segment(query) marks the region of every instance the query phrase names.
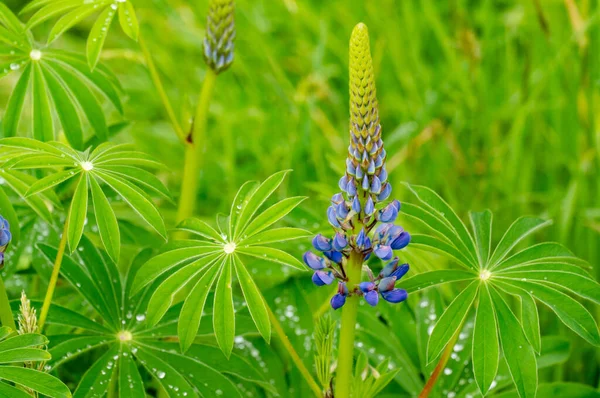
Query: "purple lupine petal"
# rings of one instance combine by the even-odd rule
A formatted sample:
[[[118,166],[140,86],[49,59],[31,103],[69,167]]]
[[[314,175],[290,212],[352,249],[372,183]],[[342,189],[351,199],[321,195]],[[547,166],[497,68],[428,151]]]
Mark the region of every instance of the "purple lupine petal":
[[[348,295],[349,293],[349,291],[347,287],[345,282],[338,282],[338,294],[344,295]]]
[[[343,193],[338,193],[334,195],[333,195],[331,199],[332,204],[336,205],[341,203],[344,202],[344,198],[342,194]]]
[[[347,247],[348,243],[347,239],[346,238],[342,233],[338,232],[337,232],[333,240],[333,246],[335,250],[340,251]]]
[[[381,277],[386,277],[391,276],[398,267],[399,259],[400,258],[396,257],[394,259],[387,264],[386,264],[382,270],[379,275]]]
[[[383,245],[379,245],[375,248],[374,252],[376,256],[385,261],[391,259],[393,255],[393,252],[391,247],[389,246]]]
[[[388,181],[384,186],[381,193],[377,196],[378,201],[383,201],[390,197],[390,193],[391,195],[392,187],[391,185]]]
[[[398,212],[398,211],[393,203],[391,203],[379,212],[379,221],[383,222],[384,223],[389,223],[393,222],[397,218]]]
[[[358,197],[355,197],[352,203],[352,210],[356,213],[360,213],[361,209],[361,205],[359,200]]]
[[[334,278],[333,274],[331,272],[317,271],[313,274],[312,279],[313,283],[318,286],[328,285],[332,283],[334,279]]]
[[[388,176],[385,165],[383,165],[381,169],[379,174],[379,178],[382,183],[385,183],[387,180]]]
[[[341,252],[335,251],[332,250],[332,251],[323,252],[324,255],[330,260],[335,263],[340,264],[342,263],[343,256]]]
[[[311,269],[316,270],[320,270],[324,268],[325,268],[325,263],[324,259],[323,259],[312,252],[311,251],[307,251],[303,256],[304,261]]]
[[[396,289],[386,292],[382,292],[382,297],[387,301],[391,303],[398,303],[403,301],[407,299],[408,293],[403,289]]]
[[[348,174],[353,176],[356,174],[357,170],[351,160],[347,158],[346,161],[346,170]]]
[[[357,187],[354,178],[350,178],[348,181],[346,188],[346,192],[351,196],[355,196],[357,193]]]
[[[332,245],[331,240],[323,236],[322,234],[317,234],[319,235],[316,235],[312,242],[314,248],[318,250],[323,252],[332,250]]]
[[[376,194],[376,195],[380,193],[382,188],[381,182],[379,178],[377,176],[373,176],[373,180],[370,189],[371,193]]]
[[[336,214],[339,219],[345,219],[347,216],[349,212],[348,208],[345,202],[340,202],[336,207]]]
[[[330,224],[335,228],[340,228],[341,226],[337,218],[335,207],[331,206],[327,209],[327,217]]]
[[[390,277],[383,278],[379,283],[378,288],[381,293],[393,290],[395,285],[396,279],[398,279],[394,276],[390,276]]]
[[[394,270],[390,276],[395,276],[397,280],[401,279],[409,270],[409,264],[405,263],[406,264],[403,264],[395,270]]]
[[[396,208],[399,213],[401,209],[401,205],[400,201],[399,201],[395,199],[395,200],[392,201],[392,206],[393,204]]]
[[[364,171],[363,173],[362,166],[361,168],[360,166],[356,168],[356,178],[358,181],[362,180],[364,176]]]
[[[346,192],[347,187],[348,183],[348,177],[345,175],[341,177],[338,184],[340,189],[345,192]]]
[[[336,310],[340,308],[345,304],[346,300],[346,296],[338,293],[339,294],[336,294],[332,297],[330,302],[331,306],[334,310]]]
[[[393,250],[397,250],[401,249],[405,247],[410,243],[411,237],[409,233],[404,231],[398,237],[393,240],[390,244]]]
[[[367,281],[365,282],[361,282],[359,285],[359,289],[365,293],[369,293],[368,292],[373,290],[376,286],[374,282],[371,282]]]
[[[364,249],[365,240],[367,237],[364,231],[364,229],[361,229],[356,239],[356,244],[359,249],[362,250]]]
[[[11,241],[12,237],[12,236],[9,230],[7,229],[1,229],[0,232],[0,247],[6,246]]]
[[[367,216],[371,216],[374,212],[374,203],[370,195],[365,206],[365,213]]]
[[[369,175],[373,175],[374,174],[376,169],[374,161],[371,159],[368,167],[367,172]]]
[[[372,290],[365,294],[364,297],[367,303],[372,306],[376,306],[378,304],[379,296],[378,292],[374,290]]]

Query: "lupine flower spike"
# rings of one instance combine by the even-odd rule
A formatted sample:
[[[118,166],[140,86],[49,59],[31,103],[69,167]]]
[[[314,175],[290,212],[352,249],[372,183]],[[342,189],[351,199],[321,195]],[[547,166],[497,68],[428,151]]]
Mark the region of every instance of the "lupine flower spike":
[[[338,291],[330,301],[333,309],[341,308],[349,296],[362,296],[370,306],[377,306],[380,297],[391,303],[403,302],[408,296],[405,290],[395,288],[395,282],[408,272],[408,264],[399,265],[399,258],[394,256],[394,251],[402,249],[410,243],[410,235],[400,227],[393,224],[401,208],[400,201],[388,201],[392,190],[386,170],[386,152],[383,145],[367,26],[361,23],[354,28],[350,43],[350,139],[345,175],[338,181],[341,192],[334,195],[331,200],[331,205],[327,210],[327,219],[335,231],[331,238],[319,234],[312,241],[315,250],[322,252],[320,256],[310,251],[304,254],[304,262],[315,271],[312,280],[317,286],[328,285],[338,279]],[[350,281],[348,277],[348,263],[350,258],[362,264],[363,269],[367,269],[368,281]],[[365,263],[373,254],[386,263],[376,277]]]
[[[234,42],[236,34],[234,20],[234,0],[211,0],[209,6],[206,29],[206,36],[204,40],[204,57],[208,66],[217,74],[225,70],[232,64],[234,56]]]
[[[4,254],[12,238],[10,231],[10,226],[7,220],[0,216],[0,270],[3,266],[4,262]]]

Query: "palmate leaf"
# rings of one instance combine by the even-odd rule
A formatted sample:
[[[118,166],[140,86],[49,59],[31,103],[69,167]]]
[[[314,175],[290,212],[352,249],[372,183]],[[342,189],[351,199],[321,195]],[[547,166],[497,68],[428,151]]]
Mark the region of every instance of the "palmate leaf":
[[[259,289],[244,263],[244,258],[250,257],[303,270],[304,266],[297,258],[281,250],[266,245],[309,236],[310,232],[296,228],[267,229],[283,218],[302,202],[304,198],[283,199],[256,215],[259,210],[282,183],[288,171],[282,171],[273,175],[260,184],[252,182],[244,184],[238,192],[232,204],[227,224],[219,231],[203,221],[196,219],[185,220],[177,227],[197,239],[179,241],[178,247],[166,251],[151,259],[142,268],[132,286],[132,294],[135,294],[162,275],[172,274],[156,290],[148,307],[149,321],[156,323],[163,317],[175,294],[187,286],[191,289],[185,300],[181,310],[178,332],[182,351],[186,352],[200,328],[201,316],[210,290],[214,286],[214,307],[220,310],[213,315],[213,325],[219,346],[228,357],[232,352],[235,333],[235,316],[233,304],[233,282],[237,279],[256,328],[266,341],[270,341],[271,327],[265,302]]]
[[[520,398],[534,397],[536,393],[537,377],[535,353],[542,349],[536,300],[547,305],[565,325],[591,344],[600,346],[600,335],[597,324],[588,310],[569,295],[575,295],[600,305],[600,284],[587,272],[585,263],[560,244],[549,242],[532,245],[512,254],[516,246],[532,233],[552,223],[535,217],[521,217],[514,222],[500,239],[496,247],[492,247],[492,212],[470,213],[472,232],[465,231],[464,225],[453,210],[436,194],[428,188],[409,186],[419,204],[403,204],[403,213],[431,230],[431,235],[414,234],[411,247],[433,251],[446,256],[462,268],[427,272],[399,281],[398,286],[412,292],[450,282],[461,283],[465,286],[439,319],[429,339],[427,359],[434,360],[449,343],[473,305],[478,306],[474,331],[472,360],[474,377],[481,393],[486,394],[498,370],[498,343],[508,364],[508,369]],[[516,317],[501,295],[508,294],[517,297],[521,306],[520,317]]]
[[[7,327],[0,327],[0,396],[21,397],[22,390],[2,382],[13,383],[17,386],[26,387],[52,398],[66,398],[72,396],[67,386],[54,376],[37,370],[22,367],[22,363],[28,361],[45,361],[50,360],[51,356],[47,351],[38,347],[48,345],[48,340],[45,336],[38,334],[16,334]],[[30,397],[29,393],[23,396]]]
[[[22,71],[10,97],[2,122],[2,136],[7,137],[17,136],[20,129],[33,132],[33,137],[42,141],[49,141],[56,139],[61,129],[54,126],[53,114],[55,114],[69,143],[76,149],[83,149],[85,141],[89,139],[86,135],[86,126],[101,142],[108,138],[108,129],[103,107],[105,102],[110,102],[117,111],[123,112],[119,94],[121,89],[117,80],[109,70],[100,66],[91,72],[82,57],[68,52],[38,48],[18,20],[7,8],[2,9],[7,18],[0,22],[0,36],[4,33],[7,37],[2,39],[8,45],[0,50],[0,65],[5,62],[5,67],[0,69],[0,77],[13,72]],[[30,97],[32,128],[25,128],[22,116],[27,97]],[[46,5],[56,13],[77,1],[62,1]],[[36,24],[42,22],[44,18],[36,17],[31,23]],[[44,17],[52,17],[50,10],[44,8]]]
[[[49,0],[34,0],[22,9],[21,14],[33,13],[25,28],[31,29],[47,20],[58,18],[49,35],[48,43],[53,42],[66,31],[91,14],[98,13],[98,17],[88,37],[87,44],[87,54],[88,64],[92,70],[96,66],[110,26],[117,13],[123,32],[137,42],[139,32],[139,28],[134,8],[129,1],[99,0],[75,0],[56,2]]]
[[[129,295],[131,283],[141,266],[149,257],[150,251],[142,251],[134,260],[123,280],[116,266],[105,253],[96,248],[84,235],[80,247],[72,256],[65,256],[61,272],[70,285],[86,300],[99,316],[97,322],[66,308],[56,305],[51,306],[47,321],[48,325],[62,324],[61,335],[51,335],[49,339],[52,358],[48,363],[51,369],[56,369],[86,353],[93,351],[99,354],[79,382],[73,397],[85,397],[106,392],[108,381],[115,378],[120,396],[129,397],[144,397],[146,386],[140,368],[152,377],[151,383],[159,383],[170,397],[192,397],[224,395],[230,397],[244,397],[238,385],[239,381],[276,393],[258,369],[235,353],[231,354],[231,367],[223,368],[223,357],[215,357],[218,347],[192,344],[188,356],[176,353],[177,343],[164,342],[165,338],[171,341],[177,337],[177,314],[180,308],[173,308],[154,326],[148,322],[149,317],[145,310],[154,291],[162,283],[160,279],[134,296]],[[253,331],[246,326],[250,322],[241,322],[237,329],[242,336]],[[56,249],[46,245],[39,247],[51,260]],[[39,309],[41,302],[31,302],[34,308]],[[13,310],[17,310],[19,302],[12,302]]]
[[[0,148],[11,150],[2,166],[0,174],[19,195],[23,196],[29,205],[47,220],[52,220],[43,198],[52,199],[48,194],[52,187],[70,180],[75,181],[75,190],[69,209],[67,221],[68,227],[68,241],[71,252],[76,249],[83,233],[88,213],[88,201],[90,188],[96,222],[101,240],[111,258],[118,262],[120,252],[120,235],[116,216],[101,185],[111,189],[146,223],[160,235],[166,239],[166,230],[161,215],[146,190],[151,194],[160,191],[163,198],[168,191],[157,178],[143,169],[161,167],[160,163],[142,153],[131,151],[129,146],[105,144],[98,146],[95,150],[82,152],[75,151],[59,143],[46,143],[27,138],[12,137],[0,139]],[[37,180],[19,171],[23,169],[46,169],[44,168],[58,169],[59,171]],[[122,168],[133,170],[135,178],[131,178],[113,170]],[[28,183],[17,181],[15,173],[21,173],[21,179],[34,179]]]

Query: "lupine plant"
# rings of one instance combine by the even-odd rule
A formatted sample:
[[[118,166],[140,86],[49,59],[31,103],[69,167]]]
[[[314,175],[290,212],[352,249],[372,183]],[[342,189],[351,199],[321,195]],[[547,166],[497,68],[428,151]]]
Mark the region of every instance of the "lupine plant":
[[[378,37],[372,49],[367,25],[358,23],[349,36],[348,82],[327,66],[327,79],[318,80],[318,73],[297,83],[286,74],[301,67],[285,59],[280,66],[269,44],[287,43],[285,35],[272,34],[271,3],[209,0],[203,4],[117,0],[35,0],[15,7],[0,2],[0,90],[8,89],[0,129],[0,397],[27,397],[309,397],[339,398],[404,397],[598,397],[597,385],[537,382],[550,373],[559,378],[569,357],[575,355],[594,372],[600,337],[597,321],[600,287],[593,275],[593,267],[559,243],[533,239],[534,233],[552,224],[546,217],[520,217],[502,235],[492,234],[492,211],[472,212],[463,219],[435,190],[405,182],[401,162],[414,147],[396,151],[402,130],[384,129],[392,86],[380,85],[381,109],[375,84],[384,50]],[[308,37],[317,32],[325,45],[310,57],[315,69],[323,67],[323,52],[334,47],[335,62],[345,63],[345,46],[325,35],[328,26],[316,24],[306,6],[286,1],[286,26],[307,15],[310,20]],[[193,57],[172,57],[181,76],[166,73],[168,66],[158,56],[150,16],[173,28],[165,36],[187,33],[185,45],[174,39],[172,46],[193,47]],[[326,80],[349,83],[349,126],[338,135],[319,106],[331,86]],[[253,90],[297,117],[296,126],[275,123],[254,103],[234,110],[232,96],[255,98]],[[268,131],[274,123],[290,149],[253,141],[254,128]],[[166,129],[159,113],[137,106],[143,79],[151,89],[142,96],[164,108]],[[238,113],[258,123],[233,128]],[[319,123],[317,135],[302,122],[303,117]],[[271,89],[257,88],[252,76],[261,76]],[[384,20],[376,36],[395,32]],[[428,16],[437,37],[442,30],[430,12]],[[444,43],[442,50],[454,64],[451,45]],[[335,21],[350,29],[345,13]],[[261,71],[253,54],[270,67]],[[348,114],[336,98],[337,113]],[[122,29],[110,29],[117,18]],[[308,54],[300,41],[298,54]],[[559,333],[546,333],[547,324]],[[320,194],[307,198],[308,189]]]

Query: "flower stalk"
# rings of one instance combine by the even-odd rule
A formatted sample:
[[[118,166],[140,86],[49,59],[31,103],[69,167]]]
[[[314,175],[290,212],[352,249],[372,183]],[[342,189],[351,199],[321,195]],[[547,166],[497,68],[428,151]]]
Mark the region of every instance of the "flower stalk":
[[[211,0],[207,16],[206,32],[203,55],[206,63],[209,68],[206,73],[198,101],[191,133],[185,139],[185,158],[181,192],[176,221],[180,222],[190,217],[194,214],[196,198],[199,187],[198,174],[202,167],[203,159],[206,149],[206,130],[209,106],[213,95],[217,75],[226,70],[232,64],[234,56],[235,25],[234,20],[234,0]]]
[[[349,398],[353,383],[354,342],[356,330],[359,300],[363,297],[370,306],[378,305],[380,298],[390,303],[398,303],[407,299],[406,290],[394,288],[396,281],[404,276],[409,270],[408,264],[399,264],[399,257],[394,257],[394,251],[402,249],[410,243],[410,234],[393,224],[402,205],[396,200],[388,202],[392,188],[389,181],[385,163],[387,155],[383,144],[367,25],[360,23],[353,30],[350,41],[349,61],[350,119],[350,142],[346,164],[346,172],[339,181],[340,193],[335,194],[327,211],[327,218],[334,231],[332,239],[319,233],[312,241],[314,249],[322,253],[323,258],[311,251],[304,253],[304,262],[315,271],[311,280],[318,286],[330,285],[337,279],[338,291],[331,299],[330,304],[334,311],[343,307],[335,387],[335,398]],[[385,262],[379,272],[373,272],[366,262],[372,257],[376,257]]]
[[[67,214],[62,234],[57,253],[53,267],[53,269],[39,317],[38,325],[40,333],[42,332],[48,313],[60,272],[62,261],[66,248],[68,232],[68,226],[69,214]]]

